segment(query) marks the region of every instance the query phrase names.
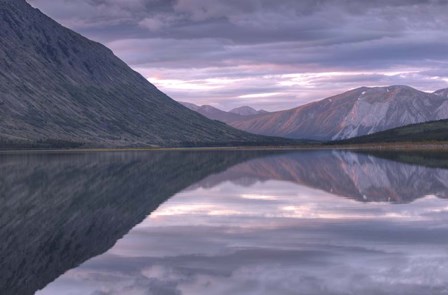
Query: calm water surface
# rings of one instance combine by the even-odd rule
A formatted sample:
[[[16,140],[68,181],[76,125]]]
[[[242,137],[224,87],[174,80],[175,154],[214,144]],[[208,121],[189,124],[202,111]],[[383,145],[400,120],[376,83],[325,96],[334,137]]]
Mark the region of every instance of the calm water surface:
[[[306,152],[165,152],[1,155],[0,193],[2,214],[0,218],[0,294],[78,295],[133,294],[417,294],[448,294],[448,185],[447,154],[387,154],[373,155],[331,151]]]

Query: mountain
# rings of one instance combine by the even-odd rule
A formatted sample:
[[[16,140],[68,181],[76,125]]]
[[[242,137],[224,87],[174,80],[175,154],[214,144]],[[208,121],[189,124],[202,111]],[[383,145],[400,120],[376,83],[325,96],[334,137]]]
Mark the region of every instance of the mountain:
[[[242,118],[243,117],[237,114],[224,111],[209,105],[205,105],[199,106],[191,103],[183,102],[179,102],[183,105],[191,110],[192,110],[212,120],[217,120],[225,123],[229,123],[238,120]]]
[[[209,105],[205,105],[199,106],[195,104],[186,102],[179,102],[183,105],[191,110],[195,111],[208,118],[213,120],[217,120],[229,124],[233,122],[246,119],[247,117],[251,117],[262,114],[268,113],[267,111],[261,110],[258,111],[248,106],[244,106],[237,108],[231,110],[227,112],[214,107]]]
[[[448,98],[448,88],[444,88],[446,89],[441,89],[434,92],[434,94],[441,96],[446,97]]]
[[[335,142],[333,144],[352,144],[375,143],[420,142],[436,142],[443,141],[448,142],[448,120],[440,120],[438,121],[434,121],[409,125],[388,130],[372,134]]]
[[[240,106],[242,107],[235,108],[229,111],[229,113],[232,113],[237,114],[243,116],[251,116],[268,113],[268,112],[264,110],[260,110],[258,111],[251,107],[247,106]]]
[[[448,99],[440,95],[426,93],[407,86],[391,86],[389,87],[377,87],[371,88],[363,87],[289,110],[265,114],[254,117],[232,122],[229,124],[236,128],[257,134],[282,136],[295,139],[303,138],[326,141],[344,139],[364,135],[411,124],[448,118]]]
[[[197,112],[201,109],[201,106],[196,105],[192,103],[184,102],[178,102],[181,104],[191,110]]]
[[[106,47],[65,28],[22,0],[0,0],[0,96],[0,147],[104,146],[109,147],[201,145],[255,144],[270,142],[275,140],[255,136],[229,127],[221,123],[209,120],[175,102],[118,58]]]

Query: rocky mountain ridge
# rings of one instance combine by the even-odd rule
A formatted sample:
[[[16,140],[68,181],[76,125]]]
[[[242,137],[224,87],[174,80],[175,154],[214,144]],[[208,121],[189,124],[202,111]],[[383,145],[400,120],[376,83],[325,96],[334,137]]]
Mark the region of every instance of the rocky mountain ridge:
[[[448,99],[448,88],[443,88],[445,89],[441,89],[434,92],[434,94],[444,97],[447,97]]]
[[[251,116],[268,113],[267,111],[263,110],[262,109],[257,111],[257,110],[249,106],[240,106],[242,107],[235,108],[229,111],[229,113],[234,113],[243,116]]]
[[[254,116],[269,113],[264,110],[258,110],[258,111],[251,107],[247,106],[238,107],[233,109],[229,111],[224,111],[215,107],[208,105],[204,105],[200,106],[192,103],[184,102],[179,102],[184,106],[212,120],[217,120],[229,124],[235,121],[243,120]]]
[[[423,92],[407,86],[398,85],[386,87],[362,87],[318,101],[307,104],[290,110],[275,112],[228,123],[233,127],[256,134],[273,135],[297,139],[302,138],[325,141],[345,139],[373,133],[406,125],[448,118],[448,99],[443,94],[443,90],[436,92],[436,94]]]

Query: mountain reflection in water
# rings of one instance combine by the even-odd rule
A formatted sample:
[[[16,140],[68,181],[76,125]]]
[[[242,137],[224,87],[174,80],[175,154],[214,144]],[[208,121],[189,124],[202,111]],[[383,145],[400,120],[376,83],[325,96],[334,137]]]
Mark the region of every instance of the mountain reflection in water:
[[[0,218],[1,294],[31,294],[40,289],[39,294],[331,294],[444,294],[448,289],[444,279],[448,272],[447,255],[448,229],[447,216],[448,170],[412,163],[403,163],[369,155],[335,151],[267,152],[158,152],[1,155],[0,160],[0,190],[2,214]]]

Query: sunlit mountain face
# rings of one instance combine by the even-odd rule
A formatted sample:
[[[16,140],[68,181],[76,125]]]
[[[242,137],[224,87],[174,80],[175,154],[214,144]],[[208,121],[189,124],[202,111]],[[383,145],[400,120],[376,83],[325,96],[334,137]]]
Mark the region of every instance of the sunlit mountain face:
[[[378,156],[337,151],[269,152],[240,151],[236,152],[174,152],[39,154],[8,154],[1,157],[1,182],[2,214],[0,230],[3,269],[1,283],[2,294],[61,294],[292,294],[443,294],[448,286],[445,281],[447,257],[445,245],[448,241],[447,210],[448,174],[440,157],[435,161],[423,154],[396,157],[390,154]]]

